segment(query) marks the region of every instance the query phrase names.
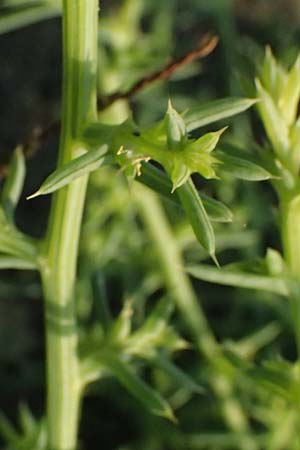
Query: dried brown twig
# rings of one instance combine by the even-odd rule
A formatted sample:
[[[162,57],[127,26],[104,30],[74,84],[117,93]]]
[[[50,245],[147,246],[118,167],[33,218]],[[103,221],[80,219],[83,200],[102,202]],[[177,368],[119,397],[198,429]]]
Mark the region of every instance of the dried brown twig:
[[[181,57],[168,63],[164,68],[144,77],[136,83],[126,92],[115,92],[114,94],[98,99],[98,108],[102,111],[110,106],[115,102],[121,99],[130,99],[140,92],[153,84],[154,82],[161,81],[168,79],[176,72],[184,66],[191,63],[196,60],[208,56],[216,47],[219,40],[217,36],[206,33],[200,41],[197,48],[187,53]],[[29,157],[33,155],[44,141],[47,140],[50,135],[58,129],[61,121],[57,120],[45,127],[35,126],[21,145],[23,149],[25,156]],[[8,167],[5,163],[0,166],[0,177],[7,175]]]
[[[116,101],[122,99],[129,99],[155,82],[165,80],[169,78],[177,71],[184,66],[191,63],[197,59],[206,57],[215,49],[219,40],[217,36],[207,34],[201,39],[197,48],[189,52],[178,59],[170,62],[161,70],[159,70],[143,78],[133,85],[126,93],[118,92],[104,98],[98,100],[98,106],[100,110],[105,109]]]

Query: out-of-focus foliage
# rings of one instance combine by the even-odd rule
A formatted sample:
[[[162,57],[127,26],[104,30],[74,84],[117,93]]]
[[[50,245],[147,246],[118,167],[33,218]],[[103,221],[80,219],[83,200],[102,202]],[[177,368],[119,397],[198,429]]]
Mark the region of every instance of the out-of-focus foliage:
[[[289,288],[285,278],[285,268],[280,256],[281,246],[277,228],[274,195],[266,183],[247,183],[233,176],[233,169],[222,172],[222,180],[207,181],[197,175],[194,180],[202,195],[217,198],[230,207],[230,220],[214,222],[217,255],[224,272],[211,265],[176,201],[144,195],[146,205],[141,205],[139,187],[129,185],[121,171],[105,167],[92,175],[82,234],[77,291],[77,302],[83,360],[87,377],[101,379],[89,387],[83,410],[83,422],[80,434],[88,450],[95,448],[126,450],[220,450],[299,449],[296,437],[298,420],[295,404],[299,399],[299,365],[296,361],[292,322],[285,297]],[[163,119],[169,98],[178,112],[198,106],[207,101],[231,95],[256,96],[253,81],[255,75],[261,76],[260,94],[265,84],[261,69],[267,43],[286,65],[290,66],[299,50],[299,7],[297,2],[229,0],[148,1],[144,0],[108,1],[102,0],[99,39],[99,92],[102,97],[117,91],[125,92],[139,79],[164,66],[167,60],[193,49],[204,31],[215,31],[220,37],[220,44],[212,56],[181,69],[168,81],[155,83],[140,91],[131,101],[135,120],[141,128]],[[7,0],[0,3],[1,95],[0,157],[5,163],[22,136],[28,120],[33,123],[56,117],[59,103],[60,44],[59,35],[60,2]],[[1,271],[0,296],[0,334],[3,345],[0,352],[1,407],[14,422],[18,420],[17,406],[26,397],[37,418],[43,410],[43,333],[39,283],[33,272]],[[166,298],[172,303],[171,274],[164,272],[147,208],[149,204],[157,206],[161,223],[167,227],[164,237],[175,246],[188,273],[193,275],[193,287],[204,312],[204,326],[198,332],[201,338],[206,321],[216,337],[218,351],[212,356],[198,348],[198,342],[177,301],[174,314],[165,307]],[[27,161],[28,177],[15,215],[21,228],[38,237],[43,233],[48,204],[37,200],[34,206],[24,200],[54,168],[56,142],[54,138]],[[252,143],[264,144],[265,136],[257,118],[253,112],[230,121],[227,142],[219,147],[219,156],[244,157],[254,164]],[[42,449],[45,430],[43,419],[35,421],[27,408],[20,407],[21,430],[3,418],[0,422],[0,431],[11,443],[11,450]],[[122,122],[128,115],[128,101],[120,100],[100,114],[106,123]],[[9,223],[19,190],[17,184],[6,198],[5,226]],[[11,264],[34,265],[27,252],[32,250],[31,241],[21,255],[8,254]],[[150,414],[142,405],[142,399],[148,408],[170,417],[169,404],[175,413],[179,425],[167,422]],[[98,350],[105,343],[108,349],[105,368],[97,366]],[[86,349],[96,349],[91,360],[84,360]],[[155,333],[147,333],[147,323],[155,321]],[[109,346],[119,349],[118,359],[110,355]],[[277,142],[267,125],[266,130],[275,147]],[[14,228],[9,225],[13,241],[17,238]],[[199,132],[194,130],[192,137],[199,140]],[[252,263],[234,264],[238,259]],[[49,52],[39,50],[44,44]],[[147,362],[140,356],[147,352]],[[124,387],[137,397],[129,396]]]

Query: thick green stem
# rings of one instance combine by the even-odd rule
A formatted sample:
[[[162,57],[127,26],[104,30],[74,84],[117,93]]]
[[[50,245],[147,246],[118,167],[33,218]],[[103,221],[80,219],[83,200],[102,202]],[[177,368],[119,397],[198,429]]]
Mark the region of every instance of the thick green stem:
[[[285,260],[294,276],[300,280],[300,193],[284,197],[281,202],[281,229]]]
[[[191,332],[200,351],[204,354],[212,369],[210,383],[216,395],[220,398],[223,415],[230,428],[241,435],[242,442],[241,449],[246,450],[256,450],[257,446],[254,440],[250,435],[247,420],[238,402],[234,397],[232,383],[232,379],[226,375],[230,369],[227,362],[223,357],[219,346],[212,332],[184,269],[183,261],[163,211],[155,194],[143,186],[135,185],[133,191],[138,204],[139,211],[153,241],[166,287],[173,297]]]
[[[280,206],[281,218],[281,231],[284,254],[285,261],[288,266],[293,277],[296,282],[291,285],[290,300],[291,311],[299,359],[300,357],[300,290],[299,286],[300,278],[300,192],[281,196]]]
[[[43,247],[43,256],[41,269],[45,299],[47,371],[47,408],[48,446],[49,450],[75,450],[76,444],[81,392],[79,374],[79,365],[77,353],[77,336],[74,297],[78,244],[88,176],[84,176],[59,191],[54,195],[46,238]],[[63,0],[63,101],[62,126],[58,165],[67,162],[86,151],[85,147],[81,140],[81,131],[86,122],[97,120],[96,107],[96,91],[98,0]]]

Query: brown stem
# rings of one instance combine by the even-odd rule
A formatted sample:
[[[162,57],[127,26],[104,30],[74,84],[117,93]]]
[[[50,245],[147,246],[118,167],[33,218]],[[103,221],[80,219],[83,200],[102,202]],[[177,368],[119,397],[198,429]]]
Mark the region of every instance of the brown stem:
[[[148,75],[147,75],[134,84],[127,92],[116,92],[108,97],[98,98],[97,105],[99,110],[104,110],[120,99],[130,99],[140,92],[147,88],[154,83],[158,81],[162,81],[168,79],[176,72],[184,66],[191,63],[196,60],[208,56],[217,46],[219,39],[217,36],[209,34],[205,34],[195,49],[187,53],[181,57],[168,63],[165,67]],[[28,158],[34,155],[43,142],[47,140],[51,134],[59,129],[60,125],[60,120],[55,120],[45,127],[35,126],[21,145],[23,149],[24,155]],[[5,177],[8,172],[8,164],[0,164],[0,178]]]
[[[177,71],[184,66],[191,63],[197,59],[206,57],[214,50],[219,40],[217,36],[206,34],[201,40],[197,48],[187,53],[181,57],[168,63],[164,68],[144,77],[132,86],[126,93],[118,92],[106,97],[98,99],[98,108],[102,110],[106,108],[118,100],[123,99],[129,99],[155,82],[165,80],[169,78]]]

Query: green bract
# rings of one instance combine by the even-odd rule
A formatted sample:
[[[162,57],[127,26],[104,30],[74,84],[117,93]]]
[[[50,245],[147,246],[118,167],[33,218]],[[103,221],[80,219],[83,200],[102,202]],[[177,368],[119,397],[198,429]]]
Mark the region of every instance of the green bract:
[[[217,178],[214,166],[220,162],[217,158],[211,155],[217,144],[222,134],[226,128],[213,132],[208,133],[195,140],[188,138],[184,121],[182,117],[172,106],[170,102],[165,119],[153,127],[141,132],[139,136],[133,137],[126,136],[131,142],[128,146],[128,150],[120,147],[116,155],[119,163],[123,163],[126,167],[130,160],[132,165],[135,165],[143,160],[151,159],[161,164],[172,180],[173,185],[172,192],[185,183],[192,173],[198,173],[207,178]],[[123,161],[119,160],[122,155]]]
[[[299,123],[297,120],[297,113],[300,96],[300,55],[296,60],[293,66],[289,71],[282,67],[276,60],[272,54],[271,49],[267,47],[264,61],[260,75],[256,80],[256,87],[258,96],[260,100],[257,106],[267,134],[273,146],[274,150],[280,162],[293,173],[297,174],[299,170]]]

